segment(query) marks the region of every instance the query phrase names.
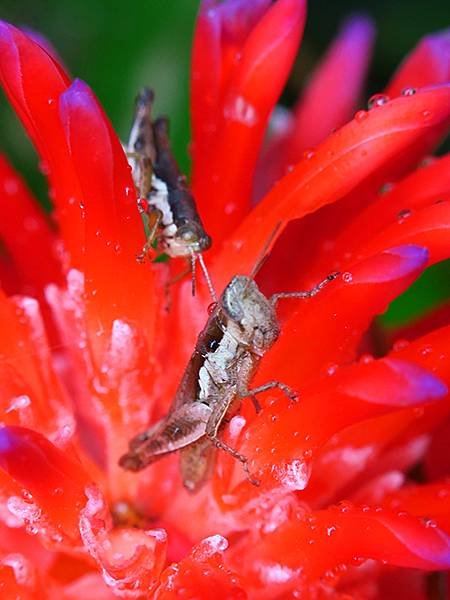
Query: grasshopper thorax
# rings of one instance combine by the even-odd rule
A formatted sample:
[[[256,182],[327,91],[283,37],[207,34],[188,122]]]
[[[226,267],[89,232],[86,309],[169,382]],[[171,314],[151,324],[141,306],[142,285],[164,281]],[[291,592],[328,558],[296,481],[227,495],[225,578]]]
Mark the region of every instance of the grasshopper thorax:
[[[264,354],[272,345],[278,337],[280,329],[274,308],[269,299],[262,294],[254,280],[246,276],[239,275],[234,277],[225,289],[220,303],[222,313],[230,320],[236,323],[239,327],[239,340],[242,344],[250,347],[253,353],[260,355]]]

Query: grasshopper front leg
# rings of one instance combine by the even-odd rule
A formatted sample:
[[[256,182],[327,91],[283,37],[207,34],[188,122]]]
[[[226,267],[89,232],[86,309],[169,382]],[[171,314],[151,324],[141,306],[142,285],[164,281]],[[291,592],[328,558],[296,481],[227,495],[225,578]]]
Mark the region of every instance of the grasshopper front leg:
[[[260,412],[261,408],[260,404],[255,396],[260,393],[271,389],[278,388],[292,401],[297,401],[298,397],[294,390],[287,385],[277,380],[273,380],[259,386],[252,388],[248,388],[248,383],[252,375],[255,368],[255,357],[249,353],[243,357],[238,371],[237,388],[237,395],[242,398],[250,397],[255,407],[256,413]]]

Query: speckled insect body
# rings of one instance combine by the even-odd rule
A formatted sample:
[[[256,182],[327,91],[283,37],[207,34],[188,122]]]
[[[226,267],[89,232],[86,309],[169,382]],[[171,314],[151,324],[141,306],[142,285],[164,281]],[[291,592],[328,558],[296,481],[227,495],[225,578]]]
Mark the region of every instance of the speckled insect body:
[[[152,120],[152,107],[154,95],[150,89],[144,88],[139,93],[136,99],[134,117],[126,150],[127,155],[138,196],[141,214],[145,217],[148,234],[148,240],[138,258],[142,261],[150,251],[155,238],[160,249],[171,257],[187,257],[193,261],[202,252],[210,247],[211,239],[205,231],[196,207],[194,199],[186,183],[186,178],[181,174],[171,149],[168,134],[168,120],[162,117]]]
[[[260,406],[255,396],[261,392],[278,387],[292,400],[296,399],[295,393],[286,385],[278,381],[272,381],[252,389],[248,387],[262,357],[277,339],[280,329],[275,309],[278,300],[286,297],[304,298],[313,296],[337,275],[332,274],[309,291],[276,294],[270,298],[265,297],[253,279],[246,276],[235,276],[225,289],[199,337],[168,414],[151,428],[131,440],[128,453],[119,460],[124,468],[136,471],[172,452],[180,450],[181,457],[180,464],[183,483],[189,491],[197,491],[208,478],[211,473],[216,447],[226,451],[242,463],[252,482],[258,484],[248,473],[246,457],[224,443],[219,436],[221,426],[239,409],[239,399],[251,397],[258,412]]]

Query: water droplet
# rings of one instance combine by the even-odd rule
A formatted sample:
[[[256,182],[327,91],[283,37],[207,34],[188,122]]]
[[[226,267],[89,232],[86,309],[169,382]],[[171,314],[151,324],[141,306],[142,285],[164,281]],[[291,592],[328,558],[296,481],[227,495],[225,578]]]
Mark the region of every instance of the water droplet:
[[[216,308],[218,304],[217,302],[213,302],[208,305],[207,310],[208,314],[211,315],[214,311]]]
[[[308,160],[312,159],[315,155],[316,153],[314,149],[310,148],[305,150],[304,150],[302,154],[302,158]]]
[[[401,209],[397,214],[397,220],[399,224],[402,224],[407,218],[411,216],[412,212],[412,210],[407,208],[403,208],[405,209]]]
[[[48,176],[50,172],[50,171],[49,167],[47,163],[43,161],[40,161],[38,165],[38,167],[41,172],[44,176]]]
[[[242,96],[238,94],[233,101],[225,106],[224,113],[225,118],[238,122],[249,127],[254,126],[258,120],[258,116],[256,108]]]
[[[345,283],[350,283],[353,281],[353,277],[352,273],[348,272],[344,272],[342,275],[342,278]]]
[[[395,352],[400,351],[408,347],[410,342],[408,340],[404,339],[399,339],[395,341],[393,345],[393,349]]]
[[[420,352],[423,357],[424,356],[431,354],[433,352],[433,348],[432,345],[428,344],[424,346],[420,349]]]
[[[224,207],[224,213],[228,215],[233,214],[237,207],[236,203],[230,202],[228,202]]]
[[[431,119],[433,115],[433,113],[429,110],[426,110],[422,111],[422,116],[427,120]]]
[[[364,110],[360,110],[355,114],[354,118],[357,122],[361,122],[365,121],[368,117],[369,116],[368,112]]]
[[[331,537],[336,531],[336,527],[332,525],[328,527],[327,528],[327,536]]]
[[[435,520],[428,518],[424,518],[423,521],[425,527],[430,528],[435,528],[437,527],[437,523]]]
[[[21,494],[24,499],[28,501],[32,501],[33,499],[33,497],[30,491],[24,488],[24,489],[21,490]]]
[[[338,366],[337,364],[330,364],[326,369],[326,374],[330,376],[334,375],[337,371],[339,367]]]
[[[416,94],[417,90],[413,87],[406,87],[401,91],[401,95],[406,96],[411,96],[415,94]]]
[[[17,180],[10,178],[12,179],[6,179],[3,183],[3,188],[6,194],[11,195],[13,195],[17,193],[19,189],[19,185]]]
[[[368,353],[365,353],[360,356],[360,359],[359,359],[362,364],[368,364],[374,361],[374,356]]]
[[[116,243],[113,248],[115,253],[120,254],[122,250],[120,243]]]
[[[340,502],[339,501],[338,506],[340,512],[344,513],[351,512],[349,511],[353,508],[353,504],[351,502],[344,500]]]
[[[380,195],[383,195],[389,192],[394,188],[394,184],[390,182],[386,182],[388,183],[383,184],[380,189],[379,192]]]
[[[371,110],[378,107],[382,106],[388,103],[390,98],[386,95],[382,94],[376,94],[372,96],[371,97],[368,102],[368,109]]]

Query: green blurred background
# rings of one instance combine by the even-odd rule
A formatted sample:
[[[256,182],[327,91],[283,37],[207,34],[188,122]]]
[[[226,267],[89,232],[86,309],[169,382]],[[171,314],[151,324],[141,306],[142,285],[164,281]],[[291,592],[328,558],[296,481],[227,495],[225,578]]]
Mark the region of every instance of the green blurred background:
[[[156,110],[171,117],[171,134],[175,151],[183,169],[188,170],[187,146],[189,138],[188,103],[188,70],[191,42],[198,0],[0,0],[0,17],[20,26],[26,26],[41,32],[52,42],[72,74],[87,81],[99,98],[121,137],[125,139],[129,127],[134,97],[137,89],[144,84],[154,87],[157,91]],[[450,3],[442,0],[310,0],[308,20],[296,73],[306,73],[321,55],[345,16],[354,12],[365,12],[375,19],[378,31],[375,53],[369,77],[367,95],[380,91],[399,62],[424,34],[448,27],[450,20]],[[44,205],[48,206],[45,181],[36,169],[37,160],[34,152],[2,96],[0,102],[1,149],[10,157]],[[399,323],[450,296],[450,271],[447,264],[430,270],[401,298],[392,305],[384,319],[387,324]],[[299,83],[296,76],[289,84],[283,99],[290,102]]]

